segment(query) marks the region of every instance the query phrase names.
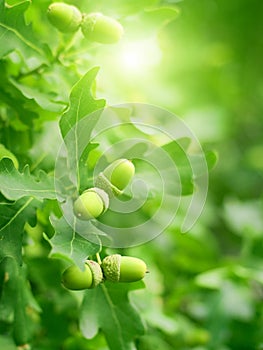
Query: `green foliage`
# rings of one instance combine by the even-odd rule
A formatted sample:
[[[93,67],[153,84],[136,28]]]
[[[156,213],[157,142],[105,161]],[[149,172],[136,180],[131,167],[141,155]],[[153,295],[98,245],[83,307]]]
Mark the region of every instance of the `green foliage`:
[[[86,260],[88,256],[91,256],[100,251],[100,242],[97,238],[97,244],[91,244],[88,239],[86,239],[76,233],[74,229],[67,222],[63,217],[59,219],[55,217],[51,217],[51,223],[55,230],[55,234],[54,235],[49,242],[50,242],[52,248],[50,252],[50,256],[53,257],[63,258],[68,260],[76,264],[81,268],[83,266],[83,262]],[[86,225],[87,229],[89,228],[89,225]],[[92,226],[90,230],[92,233]]]
[[[103,0],[88,2],[83,0],[68,2],[87,14],[99,12],[120,22],[125,30],[121,40],[112,46],[87,41],[79,29],[76,33],[62,33],[53,29],[46,15],[50,1],[0,0],[0,349],[75,350],[145,350],[190,350],[260,350],[263,343],[262,205],[262,161],[263,155],[262,132],[262,57],[263,3],[256,0],[211,1]],[[69,291],[61,283],[62,272],[72,264],[82,268],[86,259],[98,261],[111,254],[135,256],[146,262],[149,272],[142,281],[134,283],[112,283],[105,281],[93,290]],[[121,195],[110,200],[109,210],[98,219],[80,222],[73,213],[73,203],[82,192],[94,186],[96,176],[114,161],[121,158],[131,159],[135,167],[135,177]],[[199,214],[189,232],[182,234],[182,225],[190,208],[190,217]],[[201,202],[206,195],[204,183],[209,177],[209,186],[206,202]],[[183,120],[175,119],[173,113],[181,116]]]
[[[6,5],[4,0],[1,0],[0,5],[0,26],[1,42],[0,57],[3,58],[9,53],[13,51],[18,49],[24,57],[28,59],[34,57],[40,62],[42,63],[46,61],[46,53],[45,46],[41,44],[37,38],[35,37],[31,27],[25,23],[24,17],[24,13],[28,8],[30,4],[30,1],[25,1],[18,4],[10,7]]]
[[[98,72],[99,68],[95,67],[86,74],[82,78],[72,89],[69,100],[69,108],[63,115],[60,121],[60,126],[62,135],[65,139],[68,133],[74,126],[79,127],[77,123],[85,117],[90,116],[88,115],[96,110],[103,108],[105,104],[105,100],[95,100],[92,95],[91,91],[92,84]],[[85,130],[88,136],[92,132],[93,123],[89,130]],[[81,142],[77,138],[75,143]],[[92,122],[95,123],[96,120]]]
[[[45,172],[41,171],[37,179],[32,176],[29,171],[29,166],[25,167],[24,172],[22,173],[15,169],[13,162],[8,159],[5,159],[0,162],[0,176],[1,186],[0,190],[5,197],[10,200],[17,200],[24,197],[34,197],[38,199],[56,199],[56,194],[54,186],[54,181],[53,177],[49,177]]]
[[[26,222],[32,223],[34,226],[35,218],[35,211],[38,203],[32,198],[23,198],[13,203],[4,202],[2,201],[0,206],[1,228],[1,239],[0,254],[1,260],[7,257],[11,257],[15,259],[21,265],[22,243],[24,226]]]
[[[108,344],[110,348],[123,350],[126,349],[134,349],[133,340],[135,336],[143,335],[144,331],[144,326],[141,319],[133,305],[129,302],[128,293],[130,289],[129,286],[124,285],[120,288],[114,284],[108,282],[91,291],[86,291],[82,307],[82,311],[80,317],[80,327],[83,333],[88,339],[94,337],[101,328],[104,333]],[[125,323],[126,327],[122,327]]]

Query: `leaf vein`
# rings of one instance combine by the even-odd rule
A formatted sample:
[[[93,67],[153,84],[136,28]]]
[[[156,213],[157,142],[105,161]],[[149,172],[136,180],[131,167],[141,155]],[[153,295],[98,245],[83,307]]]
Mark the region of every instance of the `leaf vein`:
[[[114,305],[111,300],[110,296],[106,287],[104,286],[106,285],[102,285],[102,289],[105,296],[106,301],[107,301],[111,311],[112,316],[117,328],[118,334],[121,334],[122,327],[116,314]],[[121,343],[122,347],[122,349],[125,349],[125,345],[121,336],[120,335],[119,339]]]
[[[43,51],[36,46],[31,42],[24,37],[16,30],[3,23],[0,22],[0,27],[2,26],[6,31],[10,31],[16,35],[20,40],[32,49],[37,52],[41,55],[44,55]]]
[[[0,232],[2,231],[12,223],[20,214],[32,201],[33,199],[32,197],[27,200],[27,201],[16,213],[0,230]]]

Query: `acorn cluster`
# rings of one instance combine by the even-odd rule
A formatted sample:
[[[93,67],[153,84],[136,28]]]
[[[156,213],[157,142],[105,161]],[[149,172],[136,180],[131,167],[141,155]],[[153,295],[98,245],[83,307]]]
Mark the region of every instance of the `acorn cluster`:
[[[102,282],[106,280],[113,282],[135,282],[143,279],[147,271],[147,267],[144,261],[135,257],[125,256],[118,254],[114,254],[104,258],[101,263],[91,260],[86,260],[83,271],[77,265],[72,265],[63,272],[62,278],[62,282],[65,287],[72,290],[78,290],[94,288]],[[131,180],[135,172],[135,168],[132,162],[126,159],[118,159],[113,162],[98,175],[95,181],[95,187],[86,190],[76,199],[73,205],[74,214],[81,220],[88,220],[99,217],[108,209],[110,197],[120,195]]]
[[[135,282],[144,278],[147,268],[144,261],[135,257],[125,256],[118,254],[114,254],[104,258],[101,263],[91,260],[86,260],[83,270],[74,264],[70,266],[62,273],[62,282],[65,287],[72,290],[78,290],[94,288],[105,280],[113,282]],[[95,187],[87,189],[74,201],[73,206],[74,213],[77,218],[81,220],[89,220],[97,218],[108,210],[110,198],[120,195],[128,184],[134,175],[135,169],[133,163],[126,159],[118,159],[112,163],[98,175],[95,181]],[[60,31],[64,33],[72,33],[81,28],[83,34],[90,42],[97,42],[105,44],[112,44],[119,41],[123,33],[123,29],[120,23],[114,19],[99,13],[82,14],[77,7],[61,2],[54,2],[49,7],[47,13],[48,18],[51,24]]]
[[[138,258],[127,256],[122,256],[119,254],[114,254],[104,258],[100,265],[98,262],[91,260],[86,260],[84,270],[81,270],[78,266],[74,265],[69,266],[62,274],[62,283],[67,289],[76,290],[90,289],[95,287],[105,280],[112,282],[127,282],[125,283],[135,282],[143,279],[147,271],[147,267],[144,261]]]
[[[113,44],[119,41],[123,34],[123,28],[121,24],[113,18],[106,16],[101,13],[96,13],[82,14],[79,9],[75,6],[71,5],[61,2],[53,2],[48,8],[47,15],[49,20],[51,24],[61,32],[66,33],[71,33],[76,32],[80,27],[83,34],[89,41],[96,42],[104,44]]]
[[[135,172],[135,168],[133,164],[130,160],[124,159],[118,159],[110,164],[106,169],[98,175],[95,181],[95,187],[85,190],[75,201],[73,205],[74,214],[81,220],[88,220],[99,217],[101,215],[108,209],[109,205],[110,198],[114,196],[120,195],[127,186],[133,177]]]

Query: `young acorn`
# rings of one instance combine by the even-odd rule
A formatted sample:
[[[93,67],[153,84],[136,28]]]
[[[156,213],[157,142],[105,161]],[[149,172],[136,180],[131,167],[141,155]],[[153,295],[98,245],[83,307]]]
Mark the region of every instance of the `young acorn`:
[[[114,254],[104,258],[101,265],[104,276],[106,280],[113,282],[135,282],[143,279],[147,271],[147,267],[144,261],[138,258],[127,256],[122,256],[119,254]]]
[[[124,159],[118,159],[112,163],[102,172],[98,175],[95,181],[95,185],[100,188],[107,192],[110,197],[116,196],[121,194],[124,189],[129,183],[133,177],[135,172],[135,168],[133,164],[130,160]]]
[[[70,5],[60,2],[56,2],[54,3],[53,3],[48,7],[47,16],[51,24],[55,27],[60,31],[64,33],[68,33],[77,31],[80,26],[82,19],[82,15],[78,8],[72,5]]]
[[[104,44],[113,44],[119,41],[123,34],[123,27],[119,22],[112,18],[104,15],[100,13],[91,13],[83,15],[83,19],[81,25],[81,29],[84,36],[89,40],[94,42],[98,42]]]
[[[102,271],[100,265],[96,262],[92,260],[87,260],[85,263],[85,268],[83,272],[78,266],[72,265],[65,270],[62,275],[62,282],[64,286],[68,289],[75,290],[89,289],[95,287],[102,282],[103,278]]]
[[[87,190],[82,193],[73,204],[73,209],[74,213],[79,219],[84,220],[88,220],[96,218],[102,214],[108,209],[109,205],[109,197],[107,193],[103,190],[99,188],[95,187]]]

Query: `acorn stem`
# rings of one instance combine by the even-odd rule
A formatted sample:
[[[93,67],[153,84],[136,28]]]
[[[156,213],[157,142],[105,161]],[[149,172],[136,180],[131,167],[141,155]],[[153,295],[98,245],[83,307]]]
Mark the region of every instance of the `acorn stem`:
[[[100,255],[99,253],[98,253],[96,253],[96,258],[99,264],[100,266],[102,262],[101,260]]]

